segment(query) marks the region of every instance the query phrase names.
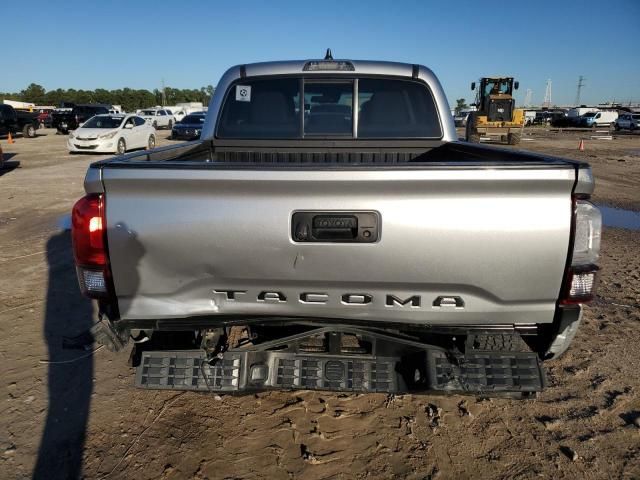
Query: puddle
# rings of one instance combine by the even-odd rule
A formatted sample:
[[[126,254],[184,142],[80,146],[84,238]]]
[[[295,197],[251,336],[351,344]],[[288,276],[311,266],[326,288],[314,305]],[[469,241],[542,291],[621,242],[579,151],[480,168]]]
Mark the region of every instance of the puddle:
[[[597,205],[602,214],[604,226],[611,227],[635,230],[640,230],[640,212],[631,210],[627,210],[610,207],[602,205]]]
[[[70,230],[72,225],[71,218],[71,214],[66,214],[68,215],[62,215],[64,216],[58,218],[57,225],[58,229],[63,231]]]

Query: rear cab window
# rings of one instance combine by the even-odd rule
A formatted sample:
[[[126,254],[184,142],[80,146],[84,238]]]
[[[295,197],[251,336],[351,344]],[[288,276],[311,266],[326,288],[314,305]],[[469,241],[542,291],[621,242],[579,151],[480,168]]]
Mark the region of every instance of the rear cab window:
[[[426,84],[408,79],[359,77],[355,78],[278,77],[259,79],[242,79],[233,84],[227,93],[217,124],[216,138],[257,139],[344,138],[374,139],[397,138],[438,139],[442,137],[442,128],[433,96]]]

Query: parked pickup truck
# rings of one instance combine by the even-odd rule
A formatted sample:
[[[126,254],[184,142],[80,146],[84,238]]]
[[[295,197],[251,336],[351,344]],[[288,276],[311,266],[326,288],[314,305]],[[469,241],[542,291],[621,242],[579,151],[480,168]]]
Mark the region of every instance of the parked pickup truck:
[[[24,137],[33,138],[36,136],[36,130],[39,128],[38,113],[16,110],[10,105],[0,104],[0,135],[4,135],[22,133]]]
[[[353,392],[469,392],[490,395],[531,396],[545,386],[542,361],[560,356],[572,341],[581,319],[581,304],[592,300],[598,266],[601,216],[588,200],[594,188],[591,168],[585,163],[458,141],[443,89],[432,72],[421,65],[328,59],[240,65],[228,70],[217,85],[200,140],[117,157],[90,165],[85,181],[86,196],[73,207],[72,236],[81,291],[98,301],[94,338],[116,350],[132,343],[137,387],[238,393],[272,389],[311,389]]]
[[[74,106],[71,111],[54,111],[52,114],[52,127],[57,129],[58,133],[66,134],[78,128],[85,122],[96,115],[108,114],[111,106],[107,104],[84,104]]]

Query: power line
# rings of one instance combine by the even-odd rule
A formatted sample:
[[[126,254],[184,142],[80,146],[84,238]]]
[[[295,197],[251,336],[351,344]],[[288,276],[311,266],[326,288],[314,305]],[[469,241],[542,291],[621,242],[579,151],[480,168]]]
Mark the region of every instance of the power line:
[[[543,105],[544,106],[548,108],[551,106],[551,101],[552,83],[551,79],[548,79],[546,85],[545,95]]]
[[[585,79],[586,78],[581,75],[580,74],[577,87],[577,91],[575,103],[575,106],[580,106],[580,102],[581,90],[585,85],[584,81]]]

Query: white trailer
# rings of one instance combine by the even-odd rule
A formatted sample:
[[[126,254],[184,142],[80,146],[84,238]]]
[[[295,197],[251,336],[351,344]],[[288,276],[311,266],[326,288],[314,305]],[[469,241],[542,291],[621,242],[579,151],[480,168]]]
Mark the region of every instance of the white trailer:
[[[567,113],[567,117],[573,118],[574,117],[580,117],[587,113],[600,111],[597,107],[575,107],[570,109]]]
[[[12,107],[17,110],[26,110],[31,111],[35,108],[35,104],[30,102],[25,102],[9,100],[3,100],[2,103],[6,105],[10,105]]]

